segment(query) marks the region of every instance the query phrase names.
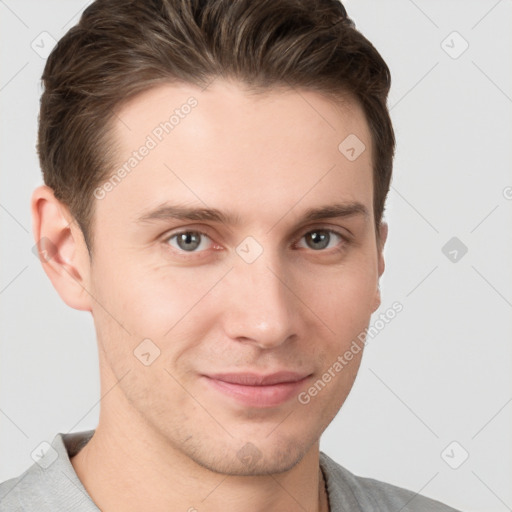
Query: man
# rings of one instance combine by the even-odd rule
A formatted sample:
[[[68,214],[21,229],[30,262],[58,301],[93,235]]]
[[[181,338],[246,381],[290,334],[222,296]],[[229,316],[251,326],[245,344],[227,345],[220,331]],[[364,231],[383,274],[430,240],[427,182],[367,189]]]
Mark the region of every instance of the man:
[[[98,0],[86,9],[79,23],[59,41],[44,70],[38,148],[45,182],[32,196],[33,229],[44,269],[62,299],[72,308],[92,312],[98,339],[102,397],[99,424],[94,431],[57,435],[46,455],[23,474],[0,485],[0,510],[49,511],[278,511],[454,511],[441,503],[386,483],[355,476],[319,450],[319,438],[341,408],[356,378],[370,316],[380,306],[379,278],[384,270],[383,249],[388,230],[382,219],[391,173],[395,138],[385,103],[390,85],[389,70],[377,51],[354,27],[341,4],[335,0],[289,1]]]

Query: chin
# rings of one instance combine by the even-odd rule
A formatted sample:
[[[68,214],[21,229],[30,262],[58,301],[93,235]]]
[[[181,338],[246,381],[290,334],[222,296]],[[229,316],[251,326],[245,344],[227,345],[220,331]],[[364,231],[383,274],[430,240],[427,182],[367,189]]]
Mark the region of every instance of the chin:
[[[216,447],[198,446],[191,450],[184,450],[190,459],[199,465],[215,473],[233,476],[265,476],[282,473],[290,470],[299,463],[313,444],[315,440],[308,446],[296,440],[280,435],[271,442],[267,439],[260,439],[253,442],[248,441],[244,444],[238,439],[233,439],[231,446],[225,446],[217,445]]]

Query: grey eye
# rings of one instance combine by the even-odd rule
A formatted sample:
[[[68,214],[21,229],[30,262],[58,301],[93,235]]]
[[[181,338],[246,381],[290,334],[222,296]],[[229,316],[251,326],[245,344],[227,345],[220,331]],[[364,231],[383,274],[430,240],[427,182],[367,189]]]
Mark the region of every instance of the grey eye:
[[[316,250],[320,250],[324,249],[329,246],[331,239],[331,232],[327,230],[315,230],[307,233],[304,237],[309,248]]]
[[[178,249],[182,251],[189,252],[193,252],[200,247],[204,248],[200,245],[204,244],[204,240],[208,240],[208,237],[202,233],[194,231],[185,231],[171,236],[168,240],[169,244]],[[172,242],[175,242],[175,246]]]

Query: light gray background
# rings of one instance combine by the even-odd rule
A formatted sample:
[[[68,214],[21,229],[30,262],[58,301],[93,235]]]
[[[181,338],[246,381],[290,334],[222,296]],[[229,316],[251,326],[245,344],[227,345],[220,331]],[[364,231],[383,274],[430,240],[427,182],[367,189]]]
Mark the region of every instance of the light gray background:
[[[511,382],[512,286],[512,172],[512,58],[511,1],[353,0],[344,2],[357,27],[373,42],[390,66],[393,80],[390,105],[398,143],[393,182],[385,215],[391,229],[385,253],[387,267],[381,282],[383,303],[374,320],[395,301],[402,302],[404,310],[375,337],[369,341],[358,378],[344,407],[322,437],[321,449],[356,474],[368,476],[414,490],[464,510],[494,512],[512,510],[512,389]],[[35,150],[40,77],[45,61],[40,55],[72,26],[88,2],[72,0],[60,1],[0,0],[1,58],[0,91],[1,122],[0,243],[1,358],[0,365],[0,481],[18,475],[33,463],[30,454],[44,439],[50,443],[56,433],[95,428],[99,412],[99,376],[93,323],[88,314],[70,309],[59,298],[31,250],[33,246],[29,202],[33,188],[42,183]],[[453,263],[440,249],[454,236],[467,246],[469,252]],[[460,461],[465,449],[470,457],[457,469],[450,468]],[[470,47],[458,57],[464,41],[452,31],[457,31]],[[441,453],[455,440],[455,448]]]

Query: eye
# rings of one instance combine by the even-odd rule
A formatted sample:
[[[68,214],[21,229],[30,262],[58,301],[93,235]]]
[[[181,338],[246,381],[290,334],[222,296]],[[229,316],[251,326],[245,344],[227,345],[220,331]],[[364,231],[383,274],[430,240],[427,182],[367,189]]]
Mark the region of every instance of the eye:
[[[171,245],[171,246],[179,251],[190,252],[198,252],[207,248],[206,240],[212,241],[207,235],[198,231],[184,231],[172,235],[165,240]]]
[[[348,242],[346,237],[336,231],[329,229],[315,229],[305,234],[301,239],[305,239],[308,248],[318,251],[336,247],[339,243],[340,240],[346,243]]]
[[[213,242],[209,236],[201,231],[189,230],[176,233],[166,237],[164,241],[166,244],[170,245],[172,249],[179,253],[188,253],[190,254],[202,252],[212,247]],[[342,250],[349,241],[347,237],[340,233],[334,230],[325,228],[317,228],[306,233],[299,239],[305,241],[306,246],[299,243],[296,245],[316,251],[323,251],[327,249],[335,249]]]

